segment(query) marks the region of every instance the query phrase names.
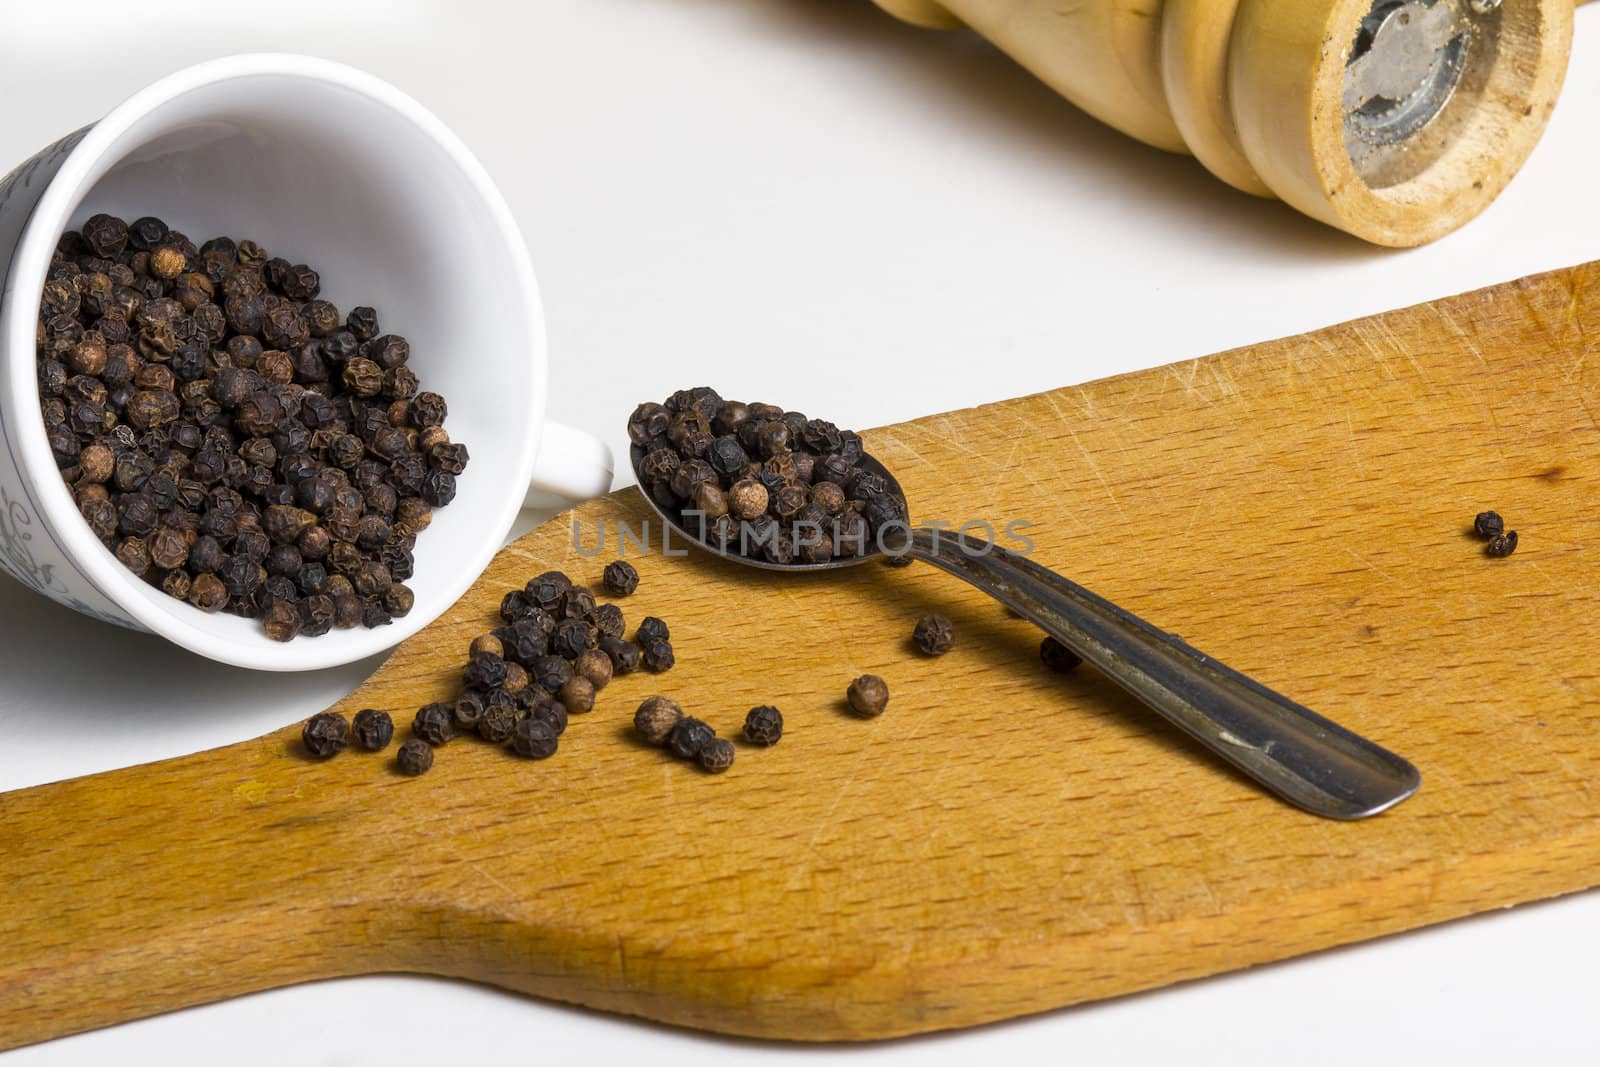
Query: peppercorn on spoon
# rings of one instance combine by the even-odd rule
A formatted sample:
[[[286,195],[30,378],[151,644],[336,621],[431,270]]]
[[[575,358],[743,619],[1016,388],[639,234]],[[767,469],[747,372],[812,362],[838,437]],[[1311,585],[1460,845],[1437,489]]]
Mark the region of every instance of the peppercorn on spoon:
[[[1410,762],[1253,680],[1085,588],[1016,553],[982,539],[908,525],[892,532],[894,555],[924,561],[971,584],[1045,630],[1159,715],[1276,795],[1312,813],[1333,819],[1352,820],[1376,815],[1411,796],[1420,786],[1420,774]],[[816,563],[777,564],[714,548],[700,539],[684,515],[664,508],[648,494],[643,494],[658,515],[699,547],[737,563],[770,571],[819,571],[852,566],[883,556],[884,536],[860,554]],[[882,477],[904,516],[909,514],[903,490],[885,465],[864,454],[859,466]],[[636,444],[629,453],[637,476],[644,453]]]

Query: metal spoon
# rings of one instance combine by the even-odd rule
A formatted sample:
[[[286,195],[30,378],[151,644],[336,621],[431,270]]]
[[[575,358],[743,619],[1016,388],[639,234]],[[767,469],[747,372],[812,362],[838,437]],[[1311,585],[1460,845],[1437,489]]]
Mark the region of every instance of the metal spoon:
[[[970,583],[1045,630],[1124,689],[1210,750],[1280,797],[1320,816],[1348,820],[1375,815],[1409,797],[1420,785],[1420,773],[1408,761],[1271,690],[1073,582],[1002,547],[974,537],[960,538],[925,528],[910,528],[892,553],[925,561]],[[841,568],[879,557],[872,544],[864,555],[817,563],[773,564],[707,545],[681,515],[670,512],[644,493],[661,519],[701,548],[745,565],[778,571],[811,571]],[[889,471],[868,455],[858,465],[881,476],[908,516],[902,489]],[[635,445],[630,453],[636,476],[644,452]]]

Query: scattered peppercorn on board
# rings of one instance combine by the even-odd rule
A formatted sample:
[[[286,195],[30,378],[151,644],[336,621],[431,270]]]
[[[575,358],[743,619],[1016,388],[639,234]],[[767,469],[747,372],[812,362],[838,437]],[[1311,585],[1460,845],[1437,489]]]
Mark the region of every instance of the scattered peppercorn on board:
[[[1586,887],[1600,880],[1600,578],[1595,476],[1600,434],[1600,263],[1210,357],[867,433],[867,448],[898,474],[918,519],[1033,521],[1034,557],[1417,763],[1421,793],[1376,819],[1345,824],[1315,818],[1266,796],[1087,669],[1061,677],[1038,664],[1038,631],[927,566],[775,576],[704,556],[635,558],[643,581],[625,609],[670,620],[679,664],[668,674],[618,677],[591,714],[574,717],[554,759],[529,764],[463,741],[443,748],[431,774],[412,780],[392,771],[393,750],[310,762],[298,753],[300,725],[221,750],[0,796],[0,1046],[12,1046],[287,982],[379,971],[435,972],[691,1027],[796,1040],[866,1039],[964,1026],[1172,983]],[[570,528],[645,521],[645,502],[631,489],[583,506],[507,548],[451,613],[405,644],[340,710],[386,707],[403,723],[420,704],[449,696],[469,640],[491,625],[502,593],[551,566],[594,584],[613,553],[580,555]],[[781,707],[786,734],[771,750],[742,746],[729,772],[709,776],[629,736],[635,705],[659,691],[732,737],[753,704]],[[956,648],[938,660],[918,657],[909,640],[916,617],[935,608],[955,622]],[[1491,560],[1470,532],[1474,514],[1491,507],[1522,534],[1515,556]],[[870,671],[893,692],[886,713],[865,722],[844,713],[844,686]]]

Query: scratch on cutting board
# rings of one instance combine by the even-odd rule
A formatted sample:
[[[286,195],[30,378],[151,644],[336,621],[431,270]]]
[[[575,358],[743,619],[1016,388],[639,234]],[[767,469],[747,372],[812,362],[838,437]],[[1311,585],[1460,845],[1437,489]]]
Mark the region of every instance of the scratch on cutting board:
[[[495,876],[478,863],[469,861],[470,868],[476,873],[503,890],[515,900],[518,895],[514,889],[503,881]]]
[[[1072,427],[1072,421],[1062,410],[1054,395],[1050,394],[1041,394],[1044,401],[1048,403],[1060,421],[1064,430],[1078,449],[1090,471],[1100,483],[1106,495],[1119,513],[1125,514],[1123,506],[1115,491],[1089,450],[1082,442],[1077,432]]]
[[[1470,334],[1462,327],[1453,313],[1445,305],[1429,305],[1442,325],[1460,341],[1467,351],[1475,357],[1482,366],[1487,367],[1489,362],[1479,347],[1472,339]]]
[[[1391,574],[1379,567],[1371,560],[1357,553],[1344,545],[1339,545],[1340,549],[1349,555],[1355,560],[1392,583],[1398,584],[1397,579]]]

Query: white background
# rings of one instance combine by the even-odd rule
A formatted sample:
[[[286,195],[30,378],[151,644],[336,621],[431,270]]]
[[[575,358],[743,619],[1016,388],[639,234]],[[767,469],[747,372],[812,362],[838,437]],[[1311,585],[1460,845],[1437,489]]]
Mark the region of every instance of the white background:
[[[1569,84],[1543,143],[1508,194],[1466,230],[1418,252],[1383,252],[1222,186],[1192,161],[1146,149],[1088,120],[973,37],[903,27],[861,0],[533,0],[523,3],[86,0],[50,4],[0,0],[0,171],[179,65],[243,50],[298,50],[352,63],[390,80],[437,112],[477,152],[510,201],[539,270],[552,334],[552,396],[563,420],[609,434],[616,445],[630,403],[703,379],[731,395],[769,398],[852,425],[876,425],[1172,361],[1600,257],[1600,5],[1581,10]],[[851,1049],[806,1049],[703,1037],[457,983],[410,977],[358,978],[261,994],[0,1055],[4,1067],[147,1062],[170,1064],[374,1064],[596,1060],[948,1062],[1073,1057],[1083,1062],[1392,1063],[1413,1059],[1499,1066],[1515,1053],[1552,1063],[1597,1063],[1596,959],[1600,957],[1600,894],[1591,893],[1220,978],[960,1034]],[[296,677],[250,676],[78,617],[0,579],[0,791],[166,757],[247,738],[305,716],[345,692],[377,664]]]

